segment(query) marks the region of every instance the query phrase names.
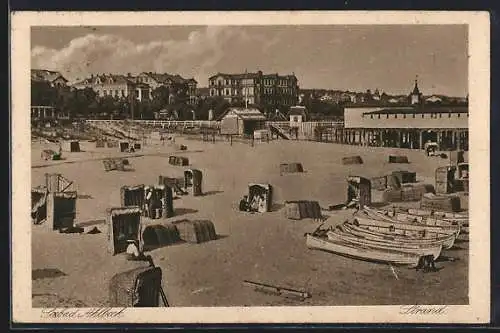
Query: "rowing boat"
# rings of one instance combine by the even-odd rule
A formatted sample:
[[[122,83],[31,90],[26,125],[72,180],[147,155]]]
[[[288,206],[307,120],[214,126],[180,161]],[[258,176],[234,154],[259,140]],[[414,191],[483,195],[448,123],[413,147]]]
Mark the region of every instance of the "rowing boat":
[[[355,235],[371,239],[378,240],[392,241],[407,244],[419,244],[431,246],[434,245],[442,245],[444,249],[450,249],[454,244],[456,238],[455,235],[441,236],[430,237],[429,235],[425,235],[426,237],[407,235],[400,235],[392,233],[386,233],[370,226],[357,226],[351,223],[346,222],[343,226],[344,230]]]
[[[434,260],[438,258],[442,249],[442,244],[430,245],[405,243],[387,240],[375,240],[356,235],[343,231],[339,228],[333,230],[329,230],[327,233],[328,240],[333,241],[341,241],[358,245],[365,245],[387,250],[397,250],[403,252],[414,253],[423,256],[427,256],[431,255],[434,259]]]
[[[435,211],[423,209],[410,208],[406,209],[400,208],[398,209],[404,210],[411,214],[419,215],[424,216],[431,216],[440,217],[446,219],[450,219],[455,220],[460,219],[464,220],[468,220],[469,217],[468,214],[461,213],[445,212],[439,211]]]
[[[404,222],[389,217],[382,214],[378,214],[373,211],[362,210],[364,211],[358,211],[355,215],[355,220],[358,224],[363,225],[367,225],[376,226],[389,229],[400,229],[413,232],[427,233],[446,234],[456,234],[457,237],[460,232],[460,226],[456,225],[445,226],[427,225]]]
[[[420,260],[421,256],[417,254],[404,252],[393,250],[387,250],[365,246],[358,246],[348,243],[328,240],[326,237],[322,237],[314,236],[310,234],[306,234],[306,246],[311,249],[316,249],[325,251],[362,260],[383,263],[390,263],[396,265],[409,265],[414,267],[417,266]]]
[[[434,217],[430,215],[429,216],[423,215],[417,215],[402,211],[396,210],[373,210],[365,207],[365,210],[373,212],[375,217],[381,215],[388,218],[407,223],[413,223],[432,226],[440,226],[444,227],[457,226],[462,227],[463,223],[455,220],[447,220],[439,218]]]

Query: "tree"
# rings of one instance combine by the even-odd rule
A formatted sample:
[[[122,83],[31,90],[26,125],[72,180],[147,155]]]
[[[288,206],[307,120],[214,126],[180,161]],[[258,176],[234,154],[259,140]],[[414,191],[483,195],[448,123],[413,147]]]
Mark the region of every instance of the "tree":
[[[168,87],[164,86],[159,86],[159,87],[153,90],[152,93],[152,97],[151,106],[153,110],[154,111],[159,111],[164,108],[169,104],[170,89]]]

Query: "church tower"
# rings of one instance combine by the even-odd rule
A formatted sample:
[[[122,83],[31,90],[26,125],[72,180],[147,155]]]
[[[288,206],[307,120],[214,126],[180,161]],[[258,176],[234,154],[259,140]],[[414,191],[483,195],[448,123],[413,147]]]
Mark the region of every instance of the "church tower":
[[[410,104],[412,105],[416,105],[421,104],[422,99],[422,95],[419,90],[418,85],[418,75],[417,78],[415,80],[415,85],[413,90],[411,94],[410,95]]]

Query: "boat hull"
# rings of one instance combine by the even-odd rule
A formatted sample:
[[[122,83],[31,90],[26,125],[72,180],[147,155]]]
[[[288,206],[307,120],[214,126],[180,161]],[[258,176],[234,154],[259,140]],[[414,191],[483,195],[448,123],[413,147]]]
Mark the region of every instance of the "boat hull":
[[[382,229],[375,226],[357,226],[346,222],[343,226],[344,230],[355,235],[375,240],[387,241],[388,240],[405,244],[417,244],[430,246],[437,245],[442,245],[444,249],[449,249],[453,247],[456,238],[455,235],[428,237],[414,237],[395,233],[385,232],[386,229]]]
[[[384,240],[375,240],[358,236],[337,230],[327,232],[328,240],[335,241],[341,241],[354,244],[355,245],[364,245],[378,248],[386,250],[395,250],[403,252],[412,253],[422,256],[426,256],[431,255],[435,261],[440,255],[442,248],[441,244],[428,245],[426,244],[408,244],[394,241]]]
[[[375,226],[387,229],[388,230],[403,231],[407,234],[412,233],[430,234],[443,235],[455,234],[456,238],[459,234],[460,230],[459,226],[451,226],[447,227],[439,226],[432,226],[406,223],[392,219],[388,218],[382,219],[383,218],[378,219],[373,217],[363,216],[360,214],[355,214],[355,223],[362,225]]]
[[[413,267],[417,266],[420,260],[421,256],[417,254],[394,251],[388,251],[376,249],[359,247],[339,242],[330,241],[324,238],[317,237],[307,233],[306,238],[306,244],[308,248],[320,250],[358,259],[366,261],[382,263],[388,263],[396,265],[408,265]]]

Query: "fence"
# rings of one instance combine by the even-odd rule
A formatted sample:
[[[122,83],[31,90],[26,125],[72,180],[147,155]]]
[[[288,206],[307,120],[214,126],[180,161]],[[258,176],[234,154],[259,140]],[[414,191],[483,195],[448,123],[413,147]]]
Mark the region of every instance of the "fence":
[[[185,129],[190,128],[207,128],[220,129],[220,122],[218,121],[197,120],[193,121],[181,121],[159,120],[110,120],[87,120],[88,123],[93,124],[105,125],[113,127],[116,125],[123,125],[130,124],[154,127],[155,128],[172,128],[172,127]],[[298,129],[299,139],[313,140],[315,136],[315,129],[319,127],[329,128],[327,127],[342,128],[344,124],[343,121],[317,121],[294,123],[287,121],[268,121],[265,123],[267,128],[271,125],[286,129],[293,127]]]

